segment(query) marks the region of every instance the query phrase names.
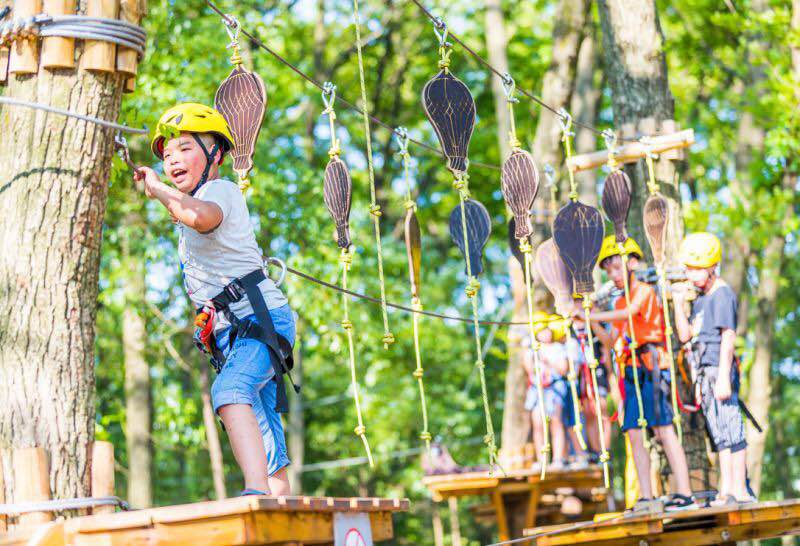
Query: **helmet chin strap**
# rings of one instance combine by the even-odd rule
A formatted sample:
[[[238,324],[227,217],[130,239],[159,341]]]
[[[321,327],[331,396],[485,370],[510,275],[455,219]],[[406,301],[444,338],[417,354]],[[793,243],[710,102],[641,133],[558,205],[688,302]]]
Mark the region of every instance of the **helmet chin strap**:
[[[210,152],[208,150],[200,137],[200,135],[196,133],[192,133],[193,138],[201,148],[206,158],[206,165],[199,182],[192,191],[188,192],[190,196],[194,196],[195,194],[208,180],[209,173],[212,166],[215,155],[220,149],[219,143],[215,138],[215,142]]]

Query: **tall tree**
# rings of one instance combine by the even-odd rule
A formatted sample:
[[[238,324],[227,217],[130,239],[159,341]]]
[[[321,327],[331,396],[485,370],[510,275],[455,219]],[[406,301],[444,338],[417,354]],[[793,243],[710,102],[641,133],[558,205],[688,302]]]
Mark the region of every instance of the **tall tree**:
[[[632,137],[638,134],[648,134],[663,127],[663,122],[674,119],[674,100],[669,88],[664,41],[655,0],[598,0],[605,58],[605,73],[611,88],[614,122],[616,128],[625,128],[624,136]],[[673,259],[683,232],[680,210],[677,169],[671,160],[661,158],[656,165],[656,175],[661,185],[661,189],[670,202],[670,234],[667,243],[667,257]],[[633,183],[633,197],[629,217],[630,235],[641,244],[645,239],[643,227],[642,212],[647,195],[646,187],[647,175],[644,161],[624,166]]]
[[[142,310],[145,302],[145,269],[141,253],[136,253],[136,242],[143,239],[143,202],[138,199],[122,223],[122,278],[124,297],[122,336],[125,371],[126,423],[126,439],[128,454],[128,500],[132,507],[144,508],[152,506],[152,413],[150,369],[145,354],[147,334],[145,318]]]
[[[50,490],[56,499],[89,495],[89,449],[94,433],[94,366],[93,355],[101,231],[113,145],[113,131],[88,122],[30,109],[5,106],[0,121],[0,170],[3,174],[0,207],[4,212],[0,221],[0,305],[4,310],[0,319],[0,382],[4,387],[0,396],[0,440],[3,450],[33,446],[44,447],[50,456]],[[48,70],[40,67],[35,75],[10,75],[5,95],[113,120],[117,117],[125,77],[117,73],[95,73],[85,70]],[[5,472],[6,499],[14,500],[15,478],[11,472]],[[77,1],[79,12],[86,13],[86,0]],[[85,54],[83,48],[75,48],[78,64]]]
[[[598,58],[599,54],[596,42],[596,29],[591,17],[587,17],[586,27],[580,46],[577,62],[575,90],[572,97],[571,106],[571,113],[577,121],[584,125],[574,127],[575,137],[575,152],[580,153],[587,153],[595,150],[596,142],[596,136],[594,132],[585,127],[585,125],[596,125],[597,112],[601,95],[601,87],[598,81]],[[596,173],[592,171],[583,171],[576,174],[580,201],[595,207],[598,203],[597,182]]]

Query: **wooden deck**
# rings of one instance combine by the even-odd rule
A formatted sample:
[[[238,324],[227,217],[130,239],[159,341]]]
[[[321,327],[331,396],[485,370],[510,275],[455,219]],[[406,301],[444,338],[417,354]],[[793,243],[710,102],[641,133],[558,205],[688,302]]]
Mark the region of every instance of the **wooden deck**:
[[[590,492],[590,496],[604,496],[602,470],[598,465],[580,470],[548,470],[544,479],[540,478],[540,472],[528,469],[508,471],[504,474],[498,471],[492,474],[481,472],[425,476],[422,483],[431,491],[434,502],[454,497],[489,495],[493,506],[500,540],[507,540],[524,529],[535,525],[540,508],[543,493],[552,492],[562,488],[568,488],[574,491],[582,490]],[[522,518],[515,517],[519,511],[525,511]]]
[[[588,544],[600,546],[638,546],[642,544],[649,546],[683,544],[691,545],[734,544],[738,541],[742,541],[800,534],[800,500],[773,501],[741,506],[707,508],[688,511],[630,517],[603,515],[594,518],[599,521],[609,516],[613,519],[591,523],[579,529],[570,529],[574,524],[526,529],[524,535],[532,537],[540,533],[552,532],[564,529],[561,533],[534,538],[526,544],[541,546]]]
[[[332,544],[334,540],[334,517],[336,513],[367,513],[370,520],[373,539],[376,543],[393,538],[392,513],[409,509],[409,500],[366,498],[295,497],[256,497],[252,496],[126,512],[79,517],[51,523],[0,537],[0,546],[111,546],[168,545],[215,546]]]

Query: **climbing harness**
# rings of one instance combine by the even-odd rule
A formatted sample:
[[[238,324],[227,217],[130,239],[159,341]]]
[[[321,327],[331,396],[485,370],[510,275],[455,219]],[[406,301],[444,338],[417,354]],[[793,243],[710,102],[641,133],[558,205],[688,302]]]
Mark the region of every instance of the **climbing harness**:
[[[389,328],[383,261],[383,257],[380,227],[381,207],[377,202],[373,161],[370,122],[366,92],[365,75],[360,28],[359,0],[353,0],[353,10],[357,52],[361,98],[361,109],[364,126],[370,195],[369,212],[373,220],[377,258],[378,276],[381,298],[381,307],[384,330],[382,340],[385,350],[396,341]]]
[[[146,33],[141,26],[121,20],[81,15],[55,15],[40,14],[28,17],[13,17],[8,20],[0,22],[0,46],[10,46],[14,41],[35,39],[39,37],[59,37],[110,42],[136,51],[141,59],[144,54],[146,39]]]
[[[655,176],[654,163],[654,155],[648,139],[643,139],[643,144],[645,148],[645,157],[648,170],[648,181],[647,186],[650,194],[649,203],[658,200],[659,208],[663,208],[663,223],[659,222],[662,231],[658,237],[662,247],[661,252],[653,252],[655,258],[663,312],[665,341],[671,381],[671,399],[673,411],[673,422],[675,426],[680,444],[683,445],[683,434],[681,416],[678,408],[679,404],[677,389],[677,378],[674,353],[672,342],[673,329],[669,314],[669,304],[667,294],[667,281],[665,264],[664,241],[669,213],[668,203],[660,192],[660,188]],[[652,248],[657,246],[651,238],[650,229],[645,230]],[[647,226],[646,211],[644,221]],[[645,211],[649,208],[645,206]]]
[[[621,241],[617,240],[617,252],[621,258],[624,293],[630,342],[628,346],[631,352],[631,362],[638,413],[637,425],[641,428],[643,444],[648,450],[650,444],[647,433],[647,422],[644,412],[639,375],[636,368],[638,363],[637,352],[638,347],[631,308],[630,283],[628,268],[628,256],[629,252],[626,246],[627,241]],[[614,131],[608,130],[603,133],[608,152],[607,165],[611,172],[610,176],[619,171],[616,155],[616,145],[617,139]]]
[[[425,442],[426,450],[430,455],[432,435],[429,429],[427,406],[423,379],[424,375],[424,370],[422,366],[419,333],[419,312],[423,308],[420,296],[421,238],[419,223],[415,213],[417,206],[411,195],[410,165],[411,157],[408,150],[409,141],[407,128],[399,127],[395,134],[399,149],[398,155],[402,161],[405,192],[404,206],[406,210],[404,225],[404,230],[409,272],[412,314],[412,325],[415,361],[416,365],[413,375],[418,385],[420,400],[422,420],[422,429],[418,437]]]

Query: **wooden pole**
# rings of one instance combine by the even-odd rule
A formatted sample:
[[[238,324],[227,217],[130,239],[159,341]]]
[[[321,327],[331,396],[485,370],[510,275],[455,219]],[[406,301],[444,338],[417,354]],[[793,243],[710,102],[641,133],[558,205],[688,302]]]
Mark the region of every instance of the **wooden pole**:
[[[452,546],[460,546],[462,545],[459,520],[458,515],[458,501],[456,497],[449,497],[448,502],[450,517],[451,530]]]
[[[91,40],[85,40],[84,52],[81,61],[83,69],[91,71],[104,72],[115,72],[116,68],[116,44],[105,41]],[[119,9],[119,0],[88,0],[87,5],[87,15],[91,17],[99,17],[115,19],[118,17]]]
[[[123,91],[126,93],[132,93],[135,89],[137,68],[138,64],[134,64],[134,74],[126,80]],[[138,0],[136,9],[137,11],[137,19],[136,24],[140,23],[142,18],[147,14],[147,0]],[[136,63],[138,63],[138,59],[136,59]]]
[[[50,500],[49,473],[47,454],[43,447],[27,448],[15,449],[12,456],[13,460],[15,502],[40,502]],[[19,515],[19,526],[25,526],[43,524],[52,520],[52,514],[48,512],[36,512]]]
[[[654,154],[662,154],[691,146],[695,141],[694,132],[691,128],[677,133],[652,137],[649,143]],[[597,168],[608,163],[608,150],[602,150],[574,156],[567,162],[567,166],[575,172]],[[631,142],[618,147],[616,159],[619,163],[626,163],[633,162],[645,157],[645,145],[640,142]]]
[[[432,510],[432,522],[434,541],[434,546],[444,546],[444,539],[443,526],[439,509],[439,503],[434,502],[431,504]]]
[[[93,497],[105,497],[114,495],[114,487],[115,483],[114,470],[114,448],[112,442],[100,441],[95,441],[92,450],[91,475],[91,492]],[[100,506],[92,509],[92,514],[114,513],[116,507],[112,506]]]
[[[5,485],[3,469],[3,464],[2,457],[0,457],[0,504],[5,503]],[[7,518],[3,515],[0,519],[0,533],[3,533],[7,532]],[[0,455],[2,452],[0,450]]]
[[[138,53],[134,50],[120,45],[117,52],[116,65],[117,71],[128,76],[135,76],[137,72]],[[120,4],[119,19],[131,23],[138,24],[140,19],[139,6],[139,0],[121,0]]]
[[[45,68],[51,69],[58,68],[74,68],[75,64],[74,43],[74,39],[62,37],[45,37],[42,41],[41,65]],[[76,9],[75,0],[44,0],[44,12],[50,15],[70,15],[74,14]]]
[[[9,74],[34,74],[38,72],[38,40],[20,40],[12,44],[9,62]],[[42,6],[41,0],[15,0],[12,13],[14,17],[20,18],[32,16],[40,13]]]

